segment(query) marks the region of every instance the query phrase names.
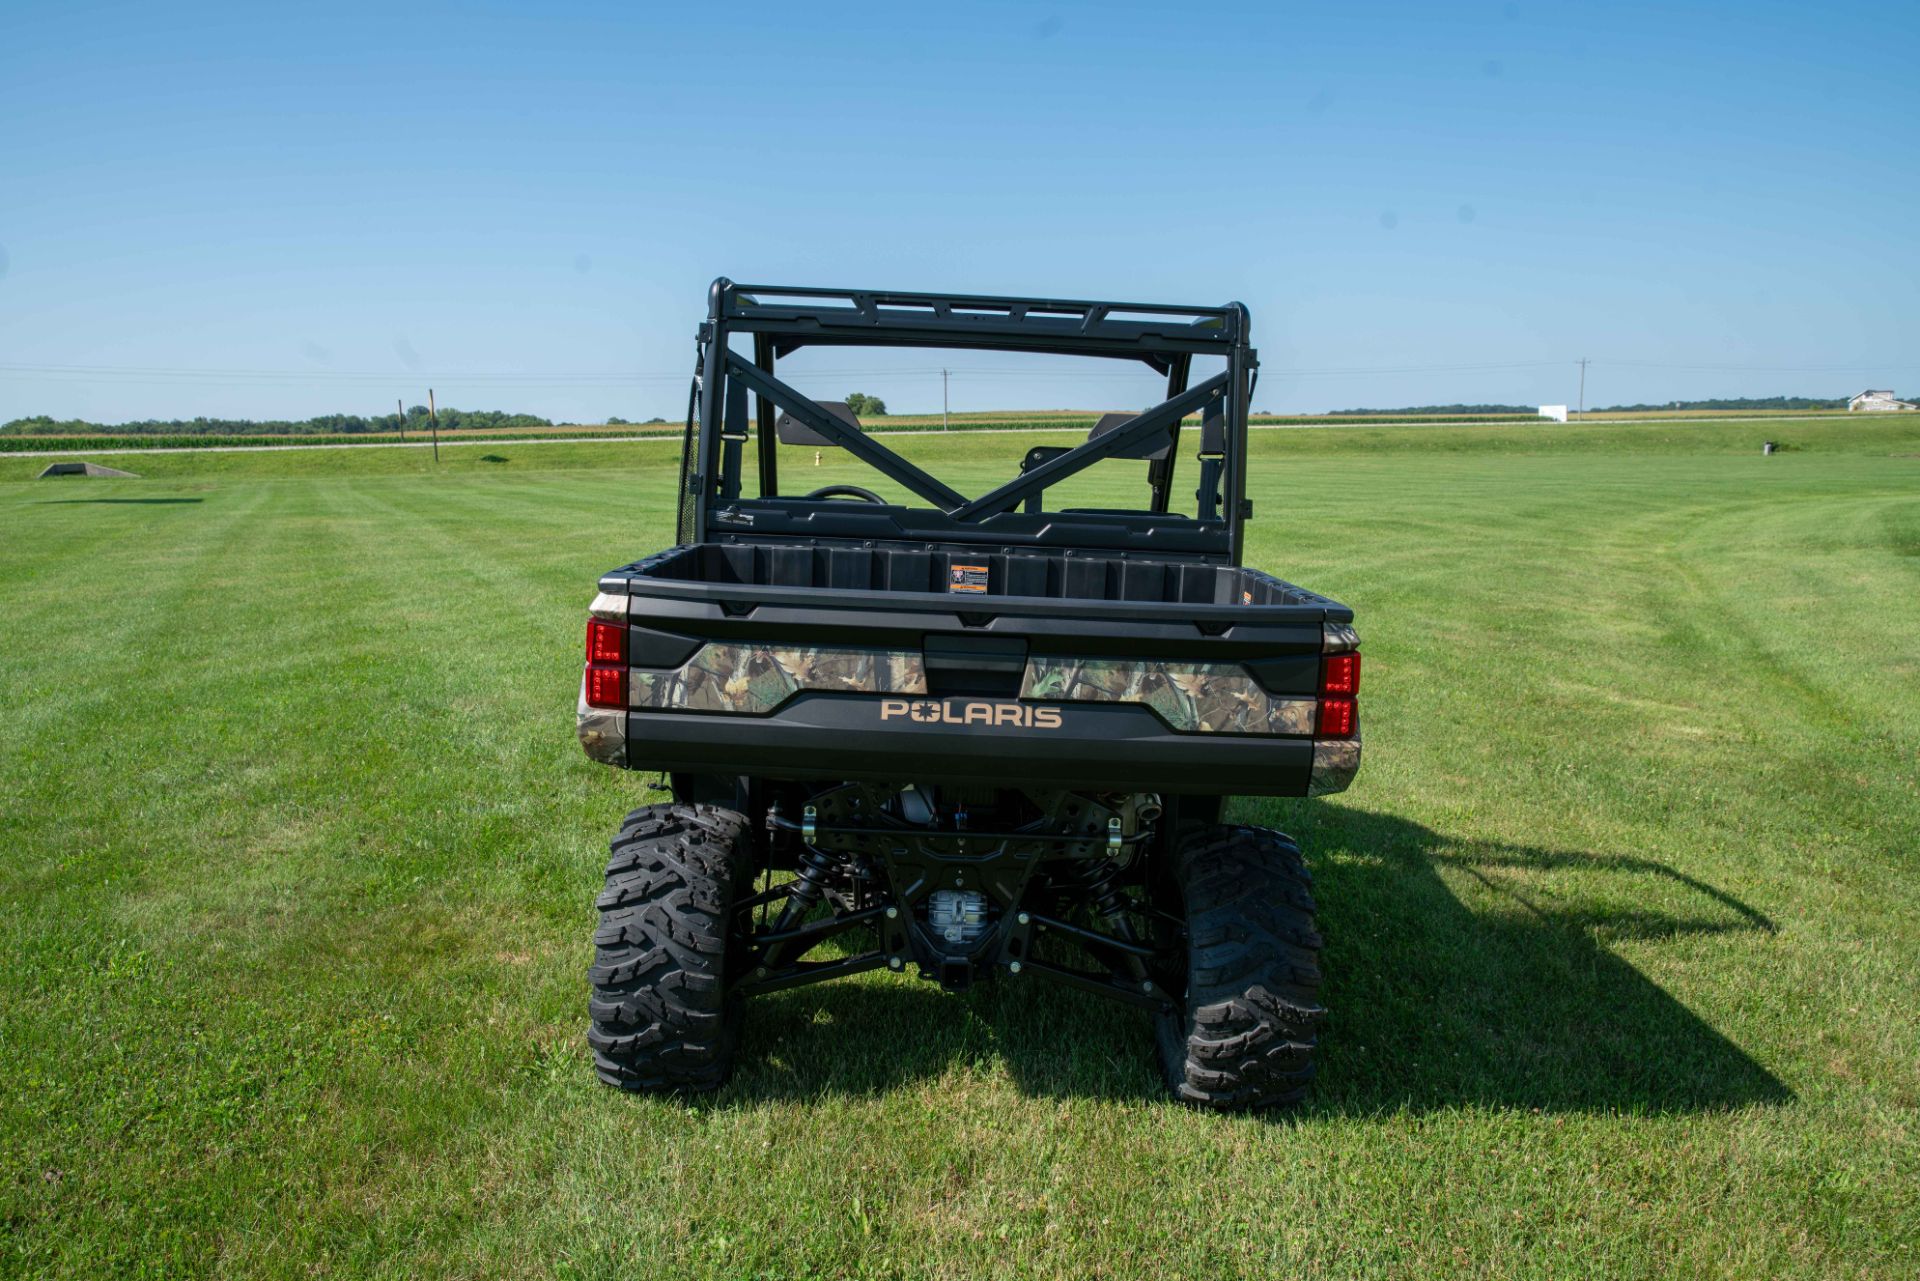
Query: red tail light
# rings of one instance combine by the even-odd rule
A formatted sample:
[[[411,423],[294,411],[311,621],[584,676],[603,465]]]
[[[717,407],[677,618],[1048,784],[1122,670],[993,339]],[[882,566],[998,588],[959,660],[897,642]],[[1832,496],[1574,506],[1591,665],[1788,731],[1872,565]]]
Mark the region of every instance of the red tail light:
[[[625,709],[627,703],[626,686],[627,670],[624,666],[590,665],[586,668],[585,687],[585,699],[590,707]]]
[[[1353,696],[1358,694],[1361,671],[1361,655],[1357,652],[1350,651],[1326,656],[1323,661],[1320,691],[1322,695]]]
[[[586,641],[586,658],[589,663],[622,664],[626,663],[626,650],[627,628],[623,625],[599,619],[589,620]]]
[[[624,709],[627,704],[627,628],[622,624],[595,618],[589,621],[586,638],[585,701],[591,707]]]
[[[1322,738],[1351,738],[1357,731],[1357,704],[1354,696],[1358,693],[1361,671],[1361,657],[1358,652],[1349,651],[1326,655],[1322,660],[1316,736]]]
[[[1317,736],[1323,738],[1348,738],[1353,736],[1357,726],[1357,704],[1352,698],[1325,698],[1320,701]]]

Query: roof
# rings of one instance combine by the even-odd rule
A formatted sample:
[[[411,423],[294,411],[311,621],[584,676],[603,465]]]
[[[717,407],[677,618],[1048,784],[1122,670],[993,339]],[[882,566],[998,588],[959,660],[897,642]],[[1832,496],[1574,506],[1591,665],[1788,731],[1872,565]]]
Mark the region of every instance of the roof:
[[[1222,355],[1246,345],[1249,323],[1246,308],[1238,303],[1198,306],[1063,299],[737,284],[724,278],[715,281],[710,294],[710,320],[722,320],[729,331],[766,335],[777,357],[802,347],[823,345],[976,348],[1139,360],[1164,374],[1174,360],[1200,355]]]

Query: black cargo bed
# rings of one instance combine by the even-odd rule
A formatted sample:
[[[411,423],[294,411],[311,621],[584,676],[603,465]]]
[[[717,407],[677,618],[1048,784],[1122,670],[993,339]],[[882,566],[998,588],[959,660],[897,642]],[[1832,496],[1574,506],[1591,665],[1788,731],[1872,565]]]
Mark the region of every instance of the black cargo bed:
[[[676,547],[615,571],[601,579],[602,591],[695,600],[811,604],[841,608],[897,607],[1028,613],[1059,613],[1049,603],[1086,617],[1229,620],[1244,623],[1351,621],[1351,611],[1336,602],[1256,570],[1210,563],[1062,550],[780,542],[767,544],[732,542]]]

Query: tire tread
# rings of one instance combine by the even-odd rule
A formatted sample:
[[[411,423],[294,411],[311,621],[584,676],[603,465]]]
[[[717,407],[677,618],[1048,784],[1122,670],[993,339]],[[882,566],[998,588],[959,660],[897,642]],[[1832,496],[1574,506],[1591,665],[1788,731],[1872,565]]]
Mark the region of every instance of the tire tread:
[[[611,841],[604,890],[595,902],[601,918],[594,934],[595,960],[589,971],[591,1024],[587,1037],[600,1079],[625,1090],[701,1092],[721,1087],[730,1071],[739,1018],[736,999],[727,992],[726,951],[731,907],[738,889],[751,873],[750,828],[742,814],[708,805],[662,804],[631,812]]]
[[[1325,1012],[1319,1001],[1321,937],[1315,928],[1311,879],[1298,846],[1282,833],[1251,826],[1195,825],[1178,835],[1173,872],[1183,891],[1187,928],[1188,987],[1185,1009],[1163,1018],[1159,1046],[1169,1088],[1181,1101],[1216,1110],[1244,1110],[1296,1103],[1305,1095],[1314,1072],[1314,1053]]]

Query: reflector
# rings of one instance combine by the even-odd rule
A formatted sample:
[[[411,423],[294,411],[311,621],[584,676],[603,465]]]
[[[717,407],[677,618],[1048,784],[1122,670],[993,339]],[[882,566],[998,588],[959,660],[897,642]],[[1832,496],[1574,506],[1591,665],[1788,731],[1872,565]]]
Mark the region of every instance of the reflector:
[[[622,664],[626,662],[626,649],[627,629],[623,625],[599,619],[589,620],[586,644],[586,656],[589,663]]]
[[[1354,734],[1357,721],[1356,705],[1354,700],[1346,698],[1322,699],[1319,705],[1318,727],[1315,737],[1326,738],[1347,738]]]
[[[1328,695],[1357,695],[1360,678],[1360,654],[1356,652],[1346,652],[1327,656],[1323,661],[1321,692]]]
[[[589,706],[600,708],[625,708],[627,702],[626,689],[627,668],[618,666],[589,665],[586,669],[585,688],[585,699]]]

